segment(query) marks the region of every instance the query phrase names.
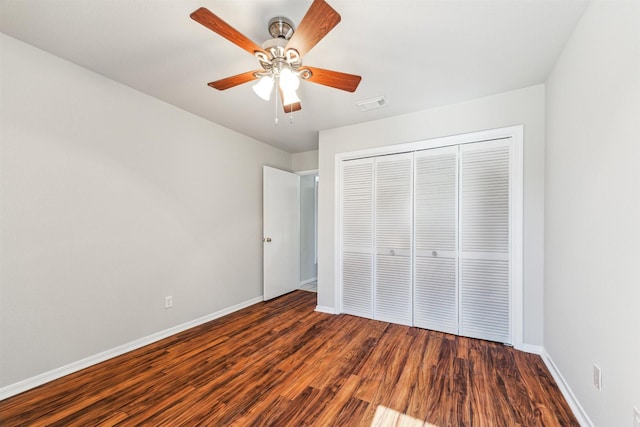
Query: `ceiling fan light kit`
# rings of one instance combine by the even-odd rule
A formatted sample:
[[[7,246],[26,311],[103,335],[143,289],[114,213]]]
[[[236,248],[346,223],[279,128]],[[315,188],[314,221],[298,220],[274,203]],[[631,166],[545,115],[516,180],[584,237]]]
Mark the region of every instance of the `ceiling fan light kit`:
[[[259,82],[252,86],[253,91],[262,99],[266,101],[270,100],[271,93],[273,90],[274,84],[274,80],[270,75],[265,75],[260,78]]]
[[[223,20],[204,7],[199,8],[190,15],[192,19],[206,27],[255,56],[262,69],[247,72],[208,83],[210,87],[220,90],[225,90],[255,80],[259,80],[252,88],[258,97],[266,101],[270,100],[274,87],[278,88],[283,108],[286,113],[292,113],[301,109],[301,103],[296,91],[300,84],[300,79],[354,93],[361,80],[360,76],[312,67],[304,66],[301,59],[330,31],[340,22],[340,15],[323,0],[314,0],[296,30],[289,19],[282,17],[276,17],[270,20],[267,29],[272,38],[265,41],[261,47],[236,30]]]

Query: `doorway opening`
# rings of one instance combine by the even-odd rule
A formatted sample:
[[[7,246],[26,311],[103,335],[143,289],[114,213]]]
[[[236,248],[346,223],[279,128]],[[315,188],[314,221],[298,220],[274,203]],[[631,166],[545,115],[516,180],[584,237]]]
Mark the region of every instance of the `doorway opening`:
[[[317,292],[317,231],[318,185],[319,181],[317,169],[312,171],[297,172],[300,176],[300,289],[315,292]]]

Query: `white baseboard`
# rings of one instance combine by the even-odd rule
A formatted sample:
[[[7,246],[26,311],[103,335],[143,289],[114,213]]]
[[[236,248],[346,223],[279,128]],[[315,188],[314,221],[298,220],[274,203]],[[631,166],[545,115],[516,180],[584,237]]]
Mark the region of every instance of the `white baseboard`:
[[[568,384],[563,377],[544,347],[543,350],[540,354],[544,362],[557,384],[565,399],[582,427],[594,427],[594,425],[589,418],[572,391]]]
[[[300,281],[299,286],[301,287],[307,284],[312,283],[317,281],[317,277],[315,277],[302,281]]]
[[[528,353],[536,354],[541,356],[542,355],[544,351],[544,347],[536,345],[528,344],[525,343],[521,345],[523,346],[517,347],[517,349]]]
[[[0,401],[41,385],[75,372],[142,347],[194,327],[263,301],[263,295],[252,299],[170,328],[139,339],[116,347],[83,359],[38,375],[4,387],[0,388]]]
[[[539,355],[547,367],[558,386],[562,394],[582,427],[593,427],[593,424],[580,404],[548,353],[543,346],[524,344],[517,350]]]
[[[315,309],[315,311],[329,314],[337,314],[334,309],[333,307],[317,305]]]

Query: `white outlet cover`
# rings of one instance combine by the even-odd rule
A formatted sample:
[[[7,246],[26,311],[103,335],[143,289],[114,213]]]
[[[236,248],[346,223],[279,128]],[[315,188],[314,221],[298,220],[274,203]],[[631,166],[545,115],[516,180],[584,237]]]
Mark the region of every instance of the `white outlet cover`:
[[[593,383],[597,390],[601,390],[602,388],[602,379],[601,370],[599,366],[595,364],[593,366]]]

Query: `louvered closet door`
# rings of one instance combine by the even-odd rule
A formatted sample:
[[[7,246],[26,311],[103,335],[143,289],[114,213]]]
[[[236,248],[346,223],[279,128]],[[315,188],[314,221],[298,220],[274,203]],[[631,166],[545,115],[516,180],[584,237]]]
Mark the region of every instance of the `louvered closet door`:
[[[460,218],[461,228],[460,305],[460,335],[507,343],[511,341],[510,324],[510,266],[509,262],[510,240],[510,139],[460,145]]]
[[[373,205],[374,163],[373,158],[346,161],[342,162],[342,312],[373,319]]]
[[[374,291],[374,319],[409,325],[412,325],[412,269],[411,262],[412,240],[412,222],[413,152],[379,157],[375,158],[375,246]]]
[[[415,152],[414,222],[415,227],[414,314],[414,326],[455,334],[458,332],[457,238],[457,220],[458,176],[457,160],[458,146],[448,147]]]

